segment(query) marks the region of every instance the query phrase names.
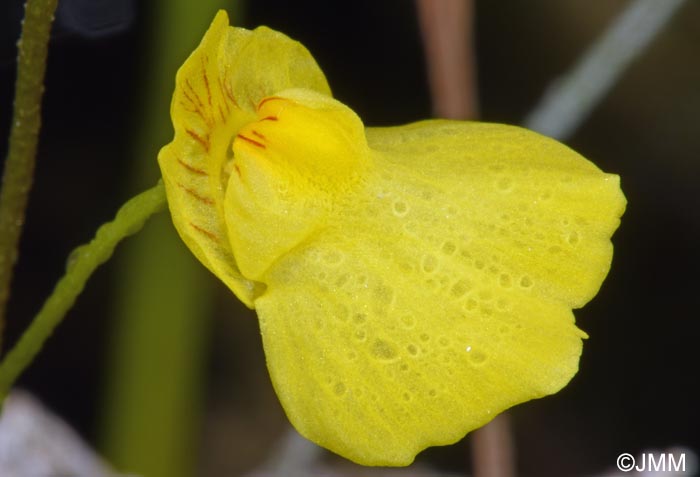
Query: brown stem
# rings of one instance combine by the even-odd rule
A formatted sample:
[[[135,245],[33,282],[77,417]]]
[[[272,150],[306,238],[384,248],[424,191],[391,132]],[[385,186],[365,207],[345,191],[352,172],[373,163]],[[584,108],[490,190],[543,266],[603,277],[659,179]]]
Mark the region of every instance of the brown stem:
[[[423,39],[434,113],[438,117],[454,119],[476,119],[478,115],[478,98],[476,80],[476,64],[474,50],[473,25],[474,17],[474,4],[472,0],[416,0],[417,7]]]
[[[473,473],[475,477],[515,477],[515,452],[509,415],[503,412],[485,426],[474,432],[471,439],[472,451]]]

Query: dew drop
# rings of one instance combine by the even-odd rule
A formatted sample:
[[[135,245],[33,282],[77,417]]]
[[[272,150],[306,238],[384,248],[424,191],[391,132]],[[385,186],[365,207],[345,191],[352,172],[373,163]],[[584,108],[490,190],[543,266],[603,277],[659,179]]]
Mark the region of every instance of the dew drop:
[[[471,284],[466,280],[461,279],[454,283],[451,289],[450,294],[455,298],[459,298],[465,295],[468,291],[472,289]]]
[[[393,209],[394,215],[398,216],[399,217],[404,217],[408,212],[408,205],[404,202],[400,200],[398,200],[393,203]]]
[[[485,267],[485,263],[481,260],[475,260],[474,264],[476,268],[480,270],[484,268]]]
[[[430,273],[434,272],[437,268],[438,262],[437,258],[432,255],[428,254],[423,257],[421,267],[422,265],[422,270],[426,273]]]
[[[478,350],[473,350],[472,348],[472,350],[469,354],[469,359],[472,364],[477,366],[481,365],[485,362],[487,358],[486,354]]]
[[[371,354],[376,358],[380,360],[390,360],[394,359],[399,355],[394,344],[388,341],[381,339],[377,339],[372,343],[371,350]]]
[[[322,258],[324,262],[330,265],[337,265],[342,262],[343,256],[340,252],[335,250],[331,250],[323,254]]]
[[[335,310],[335,314],[334,315],[337,320],[344,321],[348,321],[348,316],[350,316],[350,312],[348,311],[348,307],[344,305],[338,305]]]
[[[358,325],[360,325],[366,322],[367,316],[366,314],[362,313],[356,313],[353,317],[353,322]]]
[[[430,389],[428,393],[430,397],[435,397],[437,395],[437,391],[434,389]]]
[[[404,328],[410,329],[414,327],[415,325],[415,319],[416,318],[411,315],[405,315],[401,318],[401,322]]]
[[[520,280],[520,286],[524,288],[528,288],[532,287],[533,283],[530,277],[528,276],[523,276]]]
[[[426,342],[428,342],[430,340],[430,336],[426,333],[422,333],[420,336],[421,341]]]
[[[496,187],[502,192],[507,192],[511,190],[512,188],[512,181],[511,179],[506,177],[501,177],[503,178],[498,179],[496,183]]]
[[[355,333],[355,338],[360,341],[364,341],[366,338],[366,332],[363,330],[357,330]]]
[[[573,231],[569,233],[567,240],[569,244],[573,246],[577,244],[579,241],[579,236],[577,232]]]
[[[443,347],[448,347],[450,342],[449,341],[446,337],[441,337],[440,339],[439,337],[438,343]]]
[[[341,274],[336,280],[335,284],[338,288],[342,287],[348,282],[349,278],[348,274]]]
[[[391,304],[393,300],[394,296],[394,290],[390,287],[383,285],[376,287],[373,293],[373,297],[380,307],[385,307]]]
[[[413,398],[411,397],[410,393],[405,392],[407,393],[403,393],[403,399],[408,402],[409,401]]]
[[[307,251],[307,254],[310,261],[316,262],[320,261],[319,253],[318,249],[314,247],[310,247]]]
[[[478,304],[477,301],[471,298],[467,300],[464,305],[465,310],[470,311],[472,311],[476,309]]]
[[[336,383],[333,389],[333,392],[338,396],[342,396],[346,391],[346,386],[342,383],[338,382],[340,383]]]
[[[444,254],[449,255],[453,255],[456,250],[456,246],[453,242],[449,241],[445,241],[442,245],[441,249]]]
[[[406,349],[407,349],[408,353],[413,356],[417,356],[418,352],[418,350],[417,346],[413,344],[409,344]]]
[[[499,280],[500,285],[505,288],[510,288],[512,285],[512,281],[510,275],[504,273],[500,275]]]

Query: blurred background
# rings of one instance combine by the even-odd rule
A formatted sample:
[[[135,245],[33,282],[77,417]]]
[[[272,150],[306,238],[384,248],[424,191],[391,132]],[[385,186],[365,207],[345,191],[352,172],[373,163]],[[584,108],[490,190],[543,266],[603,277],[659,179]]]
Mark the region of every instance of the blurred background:
[[[700,272],[700,2],[690,0],[682,8],[567,143],[606,171],[619,174],[629,205],[616,236],[613,267],[597,298],[576,313],[578,325],[589,334],[578,374],[560,394],[512,408],[518,471],[525,476],[599,475],[613,468],[618,454],[682,446],[700,451],[699,373],[697,364]],[[49,51],[44,112],[35,180],[8,312],[6,343],[14,342],[62,274],[69,251],[92,237],[98,225],[110,219],[124,200],[157,182],[156,153],[171,138],[169,107],[175,71],[199,41],[218,7],[228,9],[233,24],[250,28],[265,24],[302,42],[317,59],[338,99],[352,107],[369,126],[399,124],[430,117],[431,106],[415,4],[407,0],[332,2],[321,0],[204,1],[60,0]],[[72,310],[20,382],[120,468],[148,475],[238,476],[256,470],[268,462],[289,426],[268,379],[255,314],[238,302],[218,280],[201,267],[179,242],[165,213],[119,247],[113,260],[98,270]],[[476,28],[480,112],[484,121],[520,124],[550,84],[567,70],[629,2],[625,1],[533,0],[476,3]],[[23,13],[21,0],[5,0],[0,3],[0,152],[6,154],[15,72],[15,46]],[[465,475],[470,468],[467,438],[461,443],[420,453],[414,468]],[[320,459],[331,468],[349,468],[345,460],[324,452]],[[165,467],[153,462],[177,456]]]

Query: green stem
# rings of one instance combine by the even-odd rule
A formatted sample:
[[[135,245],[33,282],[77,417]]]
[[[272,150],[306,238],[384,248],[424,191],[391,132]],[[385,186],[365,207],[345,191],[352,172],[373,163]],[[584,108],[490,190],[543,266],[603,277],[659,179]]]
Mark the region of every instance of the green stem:
[[[103,454],[119,471],[152,477],[186,477],[197,475],[207,363],[215,280],[185,246],[174,229],[169,214],[162,214],[132,243],[127,245],[116,264],[116,294],[111,328],[108,335],[101,427]],[[198,43],[219,8],[228,8],[239,13],[238,3],[232,0],[159,0],[148,3],[153,21],[139,49],[144,61],[137,102],[140,106],[130,137],[135,150],[131,157],[152,159],[133,163],[129,188],[140,189],[160,175],[156,157],[160,148],[172,140],[173,131],[169,113],[176,72]]]
[[[27,0],[21,37],[18,43],[18,60],[13,117],[9,141],[8,154],[5,163],[0,194],[0,345],[5,321],[5,310],[9,295],[13,268],[18,256],[18,244],[24,222],[27,200],[32,185],[38,136],[41,120],[41,102],[46,65],[49,35],[58,0]]]
[[[166,202],[163,184],[159,182],[156,186],[127,201],[118,211],[114,220],[101,226],[92,241],[75,249],[69,257],[66,273],[59,281],[49,297],[26,331],[0,364],[0,403],[4,399],[16,379],[32,361],[55,328],[61,321],[83,289],[86,282],[95,270],[103,263],[110,258],[116,246],[122,239],[139,231],[150,216],[164,209]]]

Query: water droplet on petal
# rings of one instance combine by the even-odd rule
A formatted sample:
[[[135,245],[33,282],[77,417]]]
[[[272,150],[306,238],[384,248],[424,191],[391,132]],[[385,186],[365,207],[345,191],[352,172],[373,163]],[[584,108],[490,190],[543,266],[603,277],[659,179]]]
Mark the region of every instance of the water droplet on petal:
[[[509,192],[512,188],[513,184],[511,179],[507,177],[502,177],[496,181],[496,186],[499,191],[504,192]]]
[[[407,214],[409,209],[408,205],[404,202],[400,200],[398,200],[393,203],[393,209],[394,215],[395,215],[399,217],[403,217]]]
[[[501,274],[499,278],[499,282],[502,287],[507,288],[511,287],[512,284],[510,275],[503,273],[505,274]]]
[[[394,344],[386,340],[381,339],[377,339],[372,343],[371,350],[371,354],[376,358],[380,360],[390,360],[394,359],[399,355]]]
[[[472,364],[477,366],[481,365],[485,362],[487,358],[486,354],[481,351],[472,349],[469,354],[469,359],[471,363]]]
[[[333,391],[337,396],[341,396],[345,393],[346,389],[346,387],[343,383],[339,382],[340,383],[336,383],[333,389]]]
[[[422,262],[422,268],[424,272],[428,273],[432,273],[437,269],[438,265],[438,261],[436,257],[432,255],[428,254],[423,257]]]
[[[472,287],[470,283],[466,280],[461,279],[454,283],[451,289],[451,295],[455,298],[459,298],[465,295]]]
[[[450,241],[445,241],[442,245],[441,249],[443,253],[447,255],[451,255],[455,252],[457,247],[454,243]]]

